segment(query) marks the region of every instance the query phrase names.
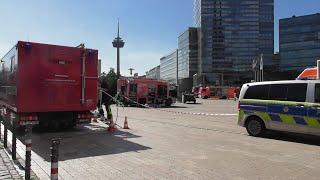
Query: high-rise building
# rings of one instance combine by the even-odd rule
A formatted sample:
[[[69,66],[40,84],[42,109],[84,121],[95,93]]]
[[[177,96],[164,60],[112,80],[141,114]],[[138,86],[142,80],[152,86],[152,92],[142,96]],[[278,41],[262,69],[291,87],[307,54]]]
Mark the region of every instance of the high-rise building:
[[[280,54],[281,58],[280,63],[280,71],[284,72],[287,71],[294,71],[289,74],[294,74],[295,77],[304,69],[307,67],[311,67],[316,66],[316,60],[320,59],[320,13],[316,14],[310,15],[288,18],[280,20]]]
[[[274,0],[194,0],[194,26],[199,28],[199,59],[198,74],[205,83],[224,85],[238,83],[251,80],[254,75],[251,69],[253,59],[263,53],[264,61],[264,66],[272,65],[272,58],[274,51]]]
[[[160,79],[168,81],[168,82],[177,84],[178,75],[178,71],[177,67],[178,63],[178,55],[177,50],[174,51],[169,54],[170,55],[165,56],[160,59]]]
[[[198,33],[197,28],[191,27],[184,31],[178,38],[178,69],[179,89],[182,91],[191,91],[193,84],[193,75],[197,73],[198,67]]]
[[[159,80],[160,78],[160,66],[160,65],[153,68],[146,72],[146,78],[151,79],[155,79]]]
[[[179,79],[186,78],[192,78],[193,75],[197,73],[198,67],[198,37],[197,28],[190,27],[185,31],[178,37],[178,75]]]

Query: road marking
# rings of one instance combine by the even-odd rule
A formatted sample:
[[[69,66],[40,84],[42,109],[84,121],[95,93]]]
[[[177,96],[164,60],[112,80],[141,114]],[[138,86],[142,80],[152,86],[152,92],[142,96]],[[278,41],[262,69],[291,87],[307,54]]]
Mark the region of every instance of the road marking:
[[[181,114],[190,115],[205,116],[237,116],[238,114],[222,113],[208,113],[192,112],[177,111],[171,110],[165,110],[153,108],[149,108],[148,110],[156,110],[169,113]]]
[[[173,111],[165,111],[168,112],[172,113],[185,114],[190,115],[205,116],[237,116],[237,114],[223,113],[214,113],[216,114],[210,113],[205,113],[193,112],[189,112]]]
[[[237,116],[239,114],[214,114],[214,116]]]

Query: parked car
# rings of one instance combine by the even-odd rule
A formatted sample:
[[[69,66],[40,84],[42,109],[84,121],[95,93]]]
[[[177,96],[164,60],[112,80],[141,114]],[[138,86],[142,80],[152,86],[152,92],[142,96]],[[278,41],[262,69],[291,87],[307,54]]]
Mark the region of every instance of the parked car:
[[[196,99],[194,95],[195,94],[190,93],[186,93],[182,95],[182,101],[183,103],[192,102],[195,104],[196,103]]]

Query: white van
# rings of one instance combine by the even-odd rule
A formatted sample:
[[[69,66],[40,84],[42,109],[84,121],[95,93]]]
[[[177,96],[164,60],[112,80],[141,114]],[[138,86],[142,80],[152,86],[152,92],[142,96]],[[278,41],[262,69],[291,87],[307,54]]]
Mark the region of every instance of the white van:
[[[239,113],[238,124],[241,126],[246,127],[248,133],[253,136],[261,136],[267,129],[316,135],[320,135],[320,80],[293,80],[289,81],[260,82],[244,84],[241,90],[239,98]]]

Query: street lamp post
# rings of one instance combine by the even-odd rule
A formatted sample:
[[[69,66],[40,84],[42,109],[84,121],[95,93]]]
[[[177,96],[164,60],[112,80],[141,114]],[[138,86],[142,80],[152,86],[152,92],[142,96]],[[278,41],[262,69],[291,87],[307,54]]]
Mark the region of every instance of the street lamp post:
[[[130,76],[132,76],[133,72],[135,69],[131,68],[128,69],[130,73]]]

